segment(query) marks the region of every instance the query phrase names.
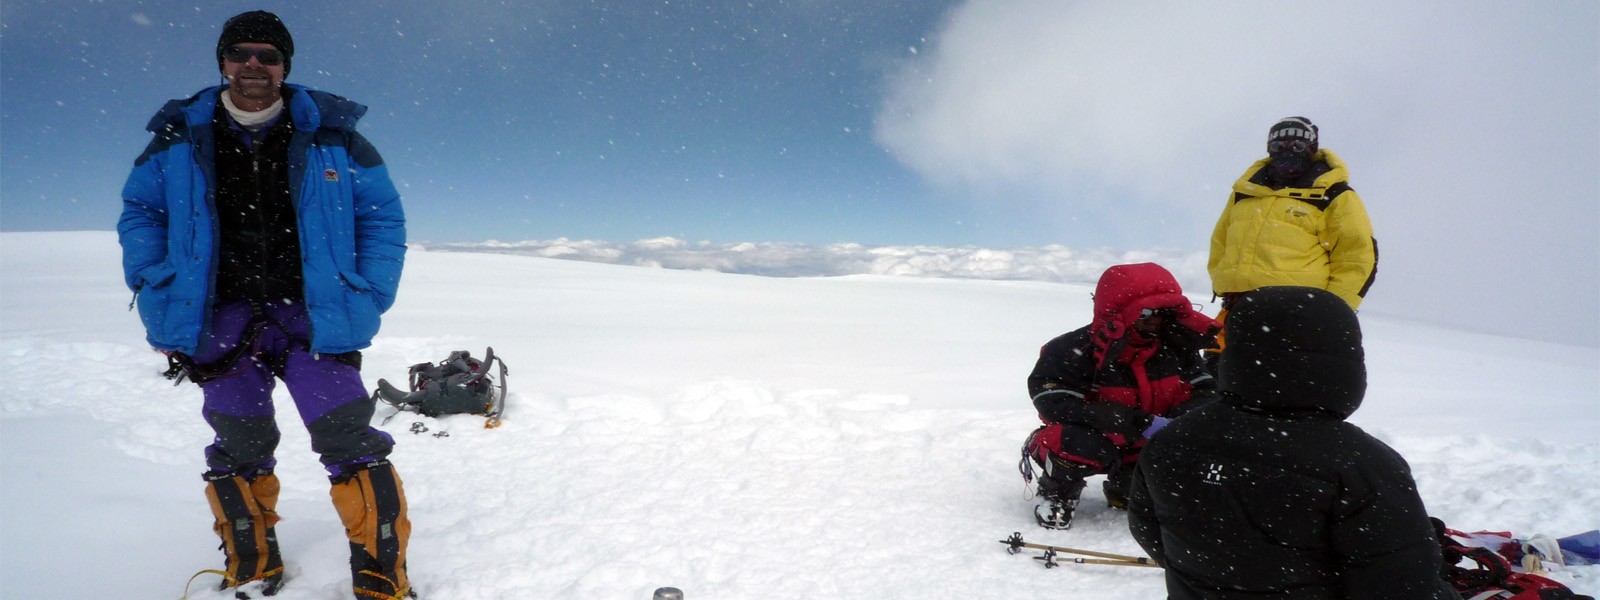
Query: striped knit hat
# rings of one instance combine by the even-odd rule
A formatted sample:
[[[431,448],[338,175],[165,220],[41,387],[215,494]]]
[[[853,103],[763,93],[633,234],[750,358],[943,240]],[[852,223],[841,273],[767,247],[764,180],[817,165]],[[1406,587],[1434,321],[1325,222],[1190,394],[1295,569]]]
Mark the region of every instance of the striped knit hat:
[[[1269,129],[1268,144],[1278,140],[1291,141],[1297,139],[1302,140],[1309,145],[1309,152],[1314,153],[1318,148],[1318,127],[1306,118],[1297,116],[1282,118]]]

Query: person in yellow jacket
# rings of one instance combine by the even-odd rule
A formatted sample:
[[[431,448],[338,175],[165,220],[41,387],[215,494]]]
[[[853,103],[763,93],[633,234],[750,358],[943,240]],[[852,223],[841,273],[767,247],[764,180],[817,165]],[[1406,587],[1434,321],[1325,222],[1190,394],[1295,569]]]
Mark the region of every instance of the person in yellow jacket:
[[[1350,187],[1348,170],[1344,162],[1330,150],[1319,148],[1318,127],[1305,117],[1282,118],[1270,128],[1267,143],[1268,156],[1253,163],[1236,182],[1211,238],[1208,266],[1214,293],[1224,299],[1218,321],[1223,321],[1234,297],[1261,287],[1288,285],[1320,288],[1336,294],[1352,308],[1357,310],[1377,274],[1378,252],[1370,221],[1359,195]]]

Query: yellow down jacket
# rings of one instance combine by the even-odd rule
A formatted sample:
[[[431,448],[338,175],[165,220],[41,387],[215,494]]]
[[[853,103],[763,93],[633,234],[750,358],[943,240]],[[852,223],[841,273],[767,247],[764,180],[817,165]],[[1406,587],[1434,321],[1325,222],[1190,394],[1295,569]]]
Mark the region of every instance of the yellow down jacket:
[[[1215,294],[1244,292],[1270,285],[1295,285],[1321,288],[1335,293],[1356,310],[1376,276],[1378,254],[1369,219],[1359,195],[1349,187],[1347,166],[1331,150],[1319,150],[1314,160],[1325,163],[1331,169],[1316,178],[1310,187],[1271,189],[1260,175],[1271,159],[1264,158],[1254,163],[1235,183],[1227,205],[1217,223],[1212,236],[1208,266]]]

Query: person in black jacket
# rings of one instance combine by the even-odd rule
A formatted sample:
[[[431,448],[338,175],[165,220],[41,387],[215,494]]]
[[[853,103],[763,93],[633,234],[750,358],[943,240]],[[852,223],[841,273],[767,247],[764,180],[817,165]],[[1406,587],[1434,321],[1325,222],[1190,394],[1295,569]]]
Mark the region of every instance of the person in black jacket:
[[[1213,320],[1195,311],[1172,274],[1154,262],[1113,266],[1101,275],[1094,297],[1094,321],[1089,325],[1053,339],[1041,348],[1040,356],[1028,380],[1029,394],[1044,424],[1027,437],[1019,467],[1027,481],[1039,470],[1038,496],[1046,503],[1035,507],[1036,520],[1043,528],[1068,529],[1087,477],[1099,474],[1109,475],[1102,488],[1110,506],[1125,508],[1126,487],[1146,437],[1169,419],[1214,398],[1214,380],[1204,368],[1199,349],[1208,346],[1217,326]]]
[[[1406,461],[1397,452],[1344,420],[1359,407],[1367,386],[1361,333],[1355,312],[1335,294],[1317,288],[1274,285],[1240,295],[1224,326],[1228,342],[1219,364],[1220,400],[1191,412],[1164,429],[1147,444],[1130,488],[1129,525],[1135,539],[1166,571],[1168,597],[1175,599],[1459,599],[1443,578],[1440,547]]]

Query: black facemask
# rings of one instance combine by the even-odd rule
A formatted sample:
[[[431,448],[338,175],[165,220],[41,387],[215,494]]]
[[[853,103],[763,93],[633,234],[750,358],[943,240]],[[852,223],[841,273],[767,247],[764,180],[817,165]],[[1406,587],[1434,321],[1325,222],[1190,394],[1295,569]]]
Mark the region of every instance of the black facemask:
[[[1271,155],[1271,162],[1267,165],[1268,175],[1277,183],[1285,185],[1295,182],[1306,174],[1314,162],[1311,154],[1286,153]]]

